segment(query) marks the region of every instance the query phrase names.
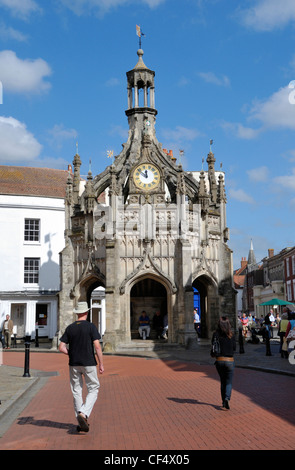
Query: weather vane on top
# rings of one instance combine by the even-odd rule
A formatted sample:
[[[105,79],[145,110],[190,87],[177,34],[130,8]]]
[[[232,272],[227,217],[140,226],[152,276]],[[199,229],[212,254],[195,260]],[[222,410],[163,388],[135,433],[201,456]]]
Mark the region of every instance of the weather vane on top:
[[[145,37],[145,35],[142,31],[140,26],[138,25],[136,25],[136,33],[139,38],[139,49],[141,49],[141,37]]]
[[[112,150],[108,150],[107,153],[107,157],[112,159],[112,165],[114,162],[114,158],[113,160],[114,155],[114,151]]]
[[[211,138],[210,143],[210,153],[212,150],[213,140]]]

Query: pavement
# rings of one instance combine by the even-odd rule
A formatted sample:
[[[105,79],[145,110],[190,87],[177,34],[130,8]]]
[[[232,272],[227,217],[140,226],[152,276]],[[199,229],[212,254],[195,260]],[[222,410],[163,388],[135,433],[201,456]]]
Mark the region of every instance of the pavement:
[[[15,349],[0,351],[0,450],[112,450],[123,451],[156,450],[161,452],[165,450],[192,451],[196,449],[209,450],[264,450],[269,449],[290,450],[295,448],[294,380],[295,374],[295,365],[280,357],[278,340],[274,338],[271,342],[271,356],[266,356],[265,344],[245,344],[244,353],[240,354],[237,345],[233,391],[230,410],[224,410],[220,405],[220,385],[208,341],[195,342],[190,349],[173,348],[166,344],[161,350],[141,352],[127,351],[123,354],[104,354],[105,373],[100,377],[101,387],[97,403],[90,418],[90,433],[78,433],[72,407],[72,397],[69,386],[67,357],[51,348],[51,343],[40,343],[38,348],[31,344],[28,365],[24,348],[19,346]]]

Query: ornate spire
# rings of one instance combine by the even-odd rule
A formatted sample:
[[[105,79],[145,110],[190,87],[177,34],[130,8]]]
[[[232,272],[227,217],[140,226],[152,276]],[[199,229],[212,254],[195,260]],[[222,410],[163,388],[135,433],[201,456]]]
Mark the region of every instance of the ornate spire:
[[[185,195],[186,191],[186,189],[184,175],[183,171],[182,171],[178,173],[177,178],[177,182],[176,193],[178,194]]]
[[[253,242],[251,238],[250,248],[248,256],[248,266],[250,265],[254,265],[256,264],[256,260],[253,246]]]
[[[222,174],[220,172],[219,177],[218,194],[218,201],[219,203],[224,202],[226,203],[227,202],[224,183],[224,178]]]
[[[134,69],[144,69],[148,70],[148,68],[144,63],[142,58],[144,54],[144,51],[140,48],[139,50],[138,48],[137,54],[139,58],[139,59]]]
[[[72,203],[72,194],[73,182],[72,177],[70,172],[69,170],[68,174],[66,190],[66,195],[65,200],[68,205],[71,205]]]
[[[207,157],[208,169],[208,176],[210,187],[211,199],[213,203],[216,203],[217,199],[217,187],[215,175],[215,159],[214,154],[210,151]]]
[[[95,192],[93,186],[93,179],[91,169],[91,160],[88,174],[87,178],[87,182],[85,188],[85,207],[86,213],[88,213],[93,212],[94,208],[95,196]]]
[[[80,173],[81,161],[80,157],[78,153],[78,144],[76,144],[76,153],[74,157],[73,163],[74,169],[73,188],[73,202],[75,205],[79,204],[80,178]]]
[[[155,106],[155,93],[154,80],[155,72],[149,69],[144,63],[142,58],[144,53],[142,49],[138,49],[137,54],[139,59],[135,67],[127,73],[128,108],[126,112],[127,117],[136,115],[138,120],[140,115],[148,116],[151,125],[153,126],[154,121],[154,117],[157,113]],[[134,124],[135,120],[131,120],[128,124]],[[140,126],[143,127],[143,121]],[[141,90],[143,91],[142,96],[141,95]]]
[[[199,185],[198,198],[201,204],[201,207],[203,211],[207,211],[206,210],[209,204],[209,196],[207,192],[206,184],[205,179],[205,175],[203,169],[202,169],[200,173]]]

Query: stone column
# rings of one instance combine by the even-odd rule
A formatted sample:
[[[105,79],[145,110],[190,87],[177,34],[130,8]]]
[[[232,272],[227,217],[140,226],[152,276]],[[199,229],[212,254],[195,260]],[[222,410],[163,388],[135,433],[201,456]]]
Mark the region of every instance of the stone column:
[[[128,86],[127,90],[128,94],[128,109],[132,109],[133,104],[132,101],[133,101],[132,98],[132,87]]]
[[[144,107],[147,107],[148,105],[148,101],[147,90],[147,86],[145,83],[144,90]]]
[[[155,89],[154,87],[150,87],[150,106],[151,108],[155,108]]]
[[[134,87],[134,107],[137,108],[138,106],[138,87],[136,84]]]

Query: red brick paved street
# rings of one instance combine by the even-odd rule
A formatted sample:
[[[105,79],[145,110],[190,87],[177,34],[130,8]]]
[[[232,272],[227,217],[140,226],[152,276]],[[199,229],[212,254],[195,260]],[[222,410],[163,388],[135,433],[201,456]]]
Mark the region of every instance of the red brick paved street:
[[[268,449],[295,450],[294,377],[236,368],[230,411],[220,408],[219,380],[214,366],[203,366],[179,361],[109,356],[104,357],[105,373],[100,377],[101,387],[98,399],[90,419],[90,430],[88,434],[77,433],[68,376],[67,358],[59,353],[39,353],[31,355],[30,369],[49,371],[58,371],[59,375],[50,377],[42,388],[30,402],[0,440],[0,450],[152,450],[156,451],[201,449],[206,450],[264,450]],[[11,352],[4,355],[4,364],[19,367],[20,354]]]

